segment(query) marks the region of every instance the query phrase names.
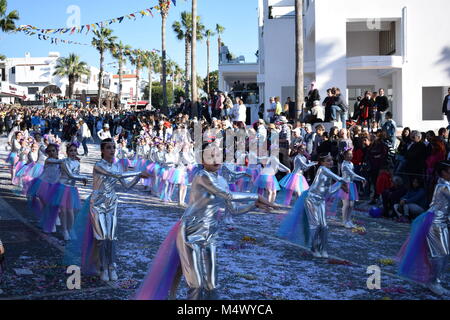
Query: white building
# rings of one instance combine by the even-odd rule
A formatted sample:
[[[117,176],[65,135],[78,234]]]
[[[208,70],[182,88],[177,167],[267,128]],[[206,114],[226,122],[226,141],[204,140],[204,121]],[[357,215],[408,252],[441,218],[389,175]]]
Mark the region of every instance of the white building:
[[[5,62],[0,62],[0,66],[2,81],[11,85],[26,88],[26,95],[28,100],[34,100],[36,92],[42,93],[53,93],[65,96],[67,92],[69,81],[67,77],[61,77],[53,75],[56,69],[57,61],[60,57],[59,52],[50,52],[47,57],[31,57],[31,53],[26,53],[24,58],[8,58]],[[95,95],[98,90],[98,85],[99,69],[95,67],[89,66],[91,72],[90,76],[82,76],[80,80],[75,83],[74,90],[74,94],[79,97],[89,95]],[[113,84],[112,78],[112,74],[104,71],[103,86],[106,95],[115,93],[116,89]]]
[[[313,81],[317,83],[322,99],[326,97],[326,88],[340,87],[349,101],[351,113],[357,96],[363,95],[365,90],[376,91],[383,87],[391,100],[391,110],[399,126],[407,126],[423,130],[434,129],[447,125],[441,112],[443,99],[450,84],[450,42],[448,34],[450,23],[448,16],[450,5],[449,0],[379,0],[375,2],[366,0],[304,0],[304,60],[305,88]],[[283,102],[289,97],[294,98],[295,72],[295,13],[294,0],[259,0],[259,58],[257,79],[261,101],[267,107],[270,96],[279,96]],[[235,78],[239,78],[239,72],[248,77],[247,66],[241,64],[233,69]],[[228,66],[220,65],[222,87],[226,87]]]
[[[122,99],[121,104],[125,104],[137,101],[136,100],[136,85],[137,77],[135,72],[130,72],[122,75]],[[145,88],[147,85],[147,81],[140,77],[138,85],[138,92],[137,99],[140,101],[143,97]],[[113,76],[113,84],[116,89],[116,93],[119,94],[119,87],[120,89],[119,80],[119,74]]]

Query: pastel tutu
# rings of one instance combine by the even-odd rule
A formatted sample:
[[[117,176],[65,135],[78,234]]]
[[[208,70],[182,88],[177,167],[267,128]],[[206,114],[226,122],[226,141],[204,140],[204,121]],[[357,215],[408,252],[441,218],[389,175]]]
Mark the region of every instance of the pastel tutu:
[[[60,209],[68,210],[72,210],[77,213],[81,207],[81,203],[78,191],[76,187],[69,186],[59,183],[52,185],[50,192],[52,195],[51,199],[49,203],[43,212],[41,220],[41,225],[44,232],[49,233],[53,231],[56,224],[56,220]]]
[[[349,192],[350,193],[345,192],[344,190],[340,189],[337,195],[340,199],[352,201],[358,201],[359,199],[358,191],[357,188],[356,184],[352,182],[347,184]]]
[[[277,191],[281,190],[280,186],[278,181],[274,175],[261,175],[256,179],[255,183],[255,187],[259,189],[266,189],[270,191]]]
[[[10,152],[5,162],[11,165],[11,166],[15,166],[13,165],[18,161],[18,157],[17,153],[13,152]]]
[[[309,190],[309,185],[304,176],[300,174],[293,174],[291,173],[287,175],[279,182],[280,186],[287,190],[295,192],[300,195],[302,193],[308,190]]]
[[[185,169],[175,169],[171,178],[170,181],[172,184],[181,185],[187,185],[189,181],[188,180],[188,175]]]

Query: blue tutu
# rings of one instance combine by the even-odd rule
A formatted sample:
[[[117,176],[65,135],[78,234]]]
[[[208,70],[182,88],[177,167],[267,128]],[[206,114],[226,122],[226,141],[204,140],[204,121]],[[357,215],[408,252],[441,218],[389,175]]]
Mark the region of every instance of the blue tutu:
[[[274,175],[261,175],[256,179],[255,183],[255,187],[259,189],[266,189],[270,191],[277,191],[281,190],[281,188],[278,181]]]
[[[185,169],[175,169],[175,170],[170,180],[170,181],[172,184],[183,185],[188,185],[189,182],[188,175]]]

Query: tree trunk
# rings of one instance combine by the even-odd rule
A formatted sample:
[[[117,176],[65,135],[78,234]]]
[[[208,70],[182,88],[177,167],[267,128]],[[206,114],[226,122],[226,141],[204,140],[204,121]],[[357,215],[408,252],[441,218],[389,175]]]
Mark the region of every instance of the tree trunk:
[[[193,113],[192,111],[193,116],[198,116],[197,104],[198,100],[197,76],[197,55],[196,57],[197,51],[197,0],[192,0],[192,39],[191,62],[191,66],[192,88],[192,101]]]
[[[191,45],[188,38],[186,36],[185,41],[185,91],[186,99],[190,99],[192,102],[191,98],[190,91],[190,83],[191,73],[190,75],[191,69]]]
[[[68,93],[69,99],[73,99],[73,94],[75,82],[74,80],[75,80],[73,76],[69,76],[69,82]]]
[[[219,65],[221,62],[221,53],[220,55],[221,47],[221,38],[219,34],[218,41],[218,51]]]
[[[149,104],[152,108],[152,81],[153,67],[151,62],[150,62],[148,67],[149,75]]]
[[[123,91],[123,54],[121,50],[119,58],[119,93],[118,98],[119,102],[119,106],[121,106],[121,103]]]
[[[136,67],[136,91],[135,95],[136,99],[135,104],[135,110],[137,110],[139,97],[139,87],[140,69],[140,65],[139,67],[140,62],[138,58],[138,63]]]
[[[210,92],[210,41],[208,37],[207,42],[207,93],[208,96]]]
[[[295,22],[296,26],[296,79],[295,84],[296,106],[297,118],[300,118],[301,114],[303,110],[304,100],[304,70],[303,33],[303,15],[302,0],[295,0],[296,20]]]
[[[163,100],[162,113],[168,116],[168,109],[167,90],[167,76],[166,63],[167,65],[166,58],[166,25],[167,15],[166,13],[162,13],[162,78],[163,96]]]
[[[100,50],[100,68],[98,84],[98,107],[101,108],[102,106],[102,87],[103,73],[104,55],[104,50]]]

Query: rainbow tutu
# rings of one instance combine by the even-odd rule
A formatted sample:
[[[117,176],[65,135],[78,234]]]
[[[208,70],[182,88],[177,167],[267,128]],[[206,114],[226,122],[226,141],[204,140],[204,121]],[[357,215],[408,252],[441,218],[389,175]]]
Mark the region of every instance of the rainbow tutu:
[[[402,247],[397,256],[398,268],[398,275],[422,283],[427,284],[431,280],[432,272],[432,268],[429,255],[429,250],[427,238],[430,230],[432,226],[435,215],[434,212],[425,212],[414,220],[410,235]]]
[[[189,181],[187,171],[186,173],[186,169],[175,169],[172,176],[170,181],[172,184],[181,185],[187,185]]]
[[[274,175],[259,175],[255,182],[255,187],[259,189],[266,189],[270,191],[277,191],[281,190],[280,186],[278,181]]]
[[[56,220],[60,209],[69,210],[76,212],[80,210],[81,206],[81,202],[77,188],[72,186],[67,186],[61,183],[57,183],[52,185],[50,192],[52,196],[50,201],[43,212],[41,219],[41,225],[44,232],[49,233],[53,231],[56,224]]]
[[[347,184],[349,192],[350,193],[345,192],[344,190],[340,189],[337,195],[339,199],[353,201],[358,201],[359,199],[359,197],[357,187],[355,183],[352,182]]]
[[[13,152],[10,152],[5,161],[7,163],[11,165],[12,166],[14,166],[17,161],[18,161],[18,157],[17,153]]]
[[[41,217],[45,209],[46,205],[50,203],[52,199],[52,195],[51,191],[54,185],[39,178],[36,178],[26,183],[25,182],[24,190],[26,193],[29,205],[35,213],[37,217]]]
[[[293,174],[291,173],[287,175],[279,182],[280,186],[287,190],[295,192],[299,195],[300,195],[305,191],[309,190],[309,185],[304,176],[300,174]]]

